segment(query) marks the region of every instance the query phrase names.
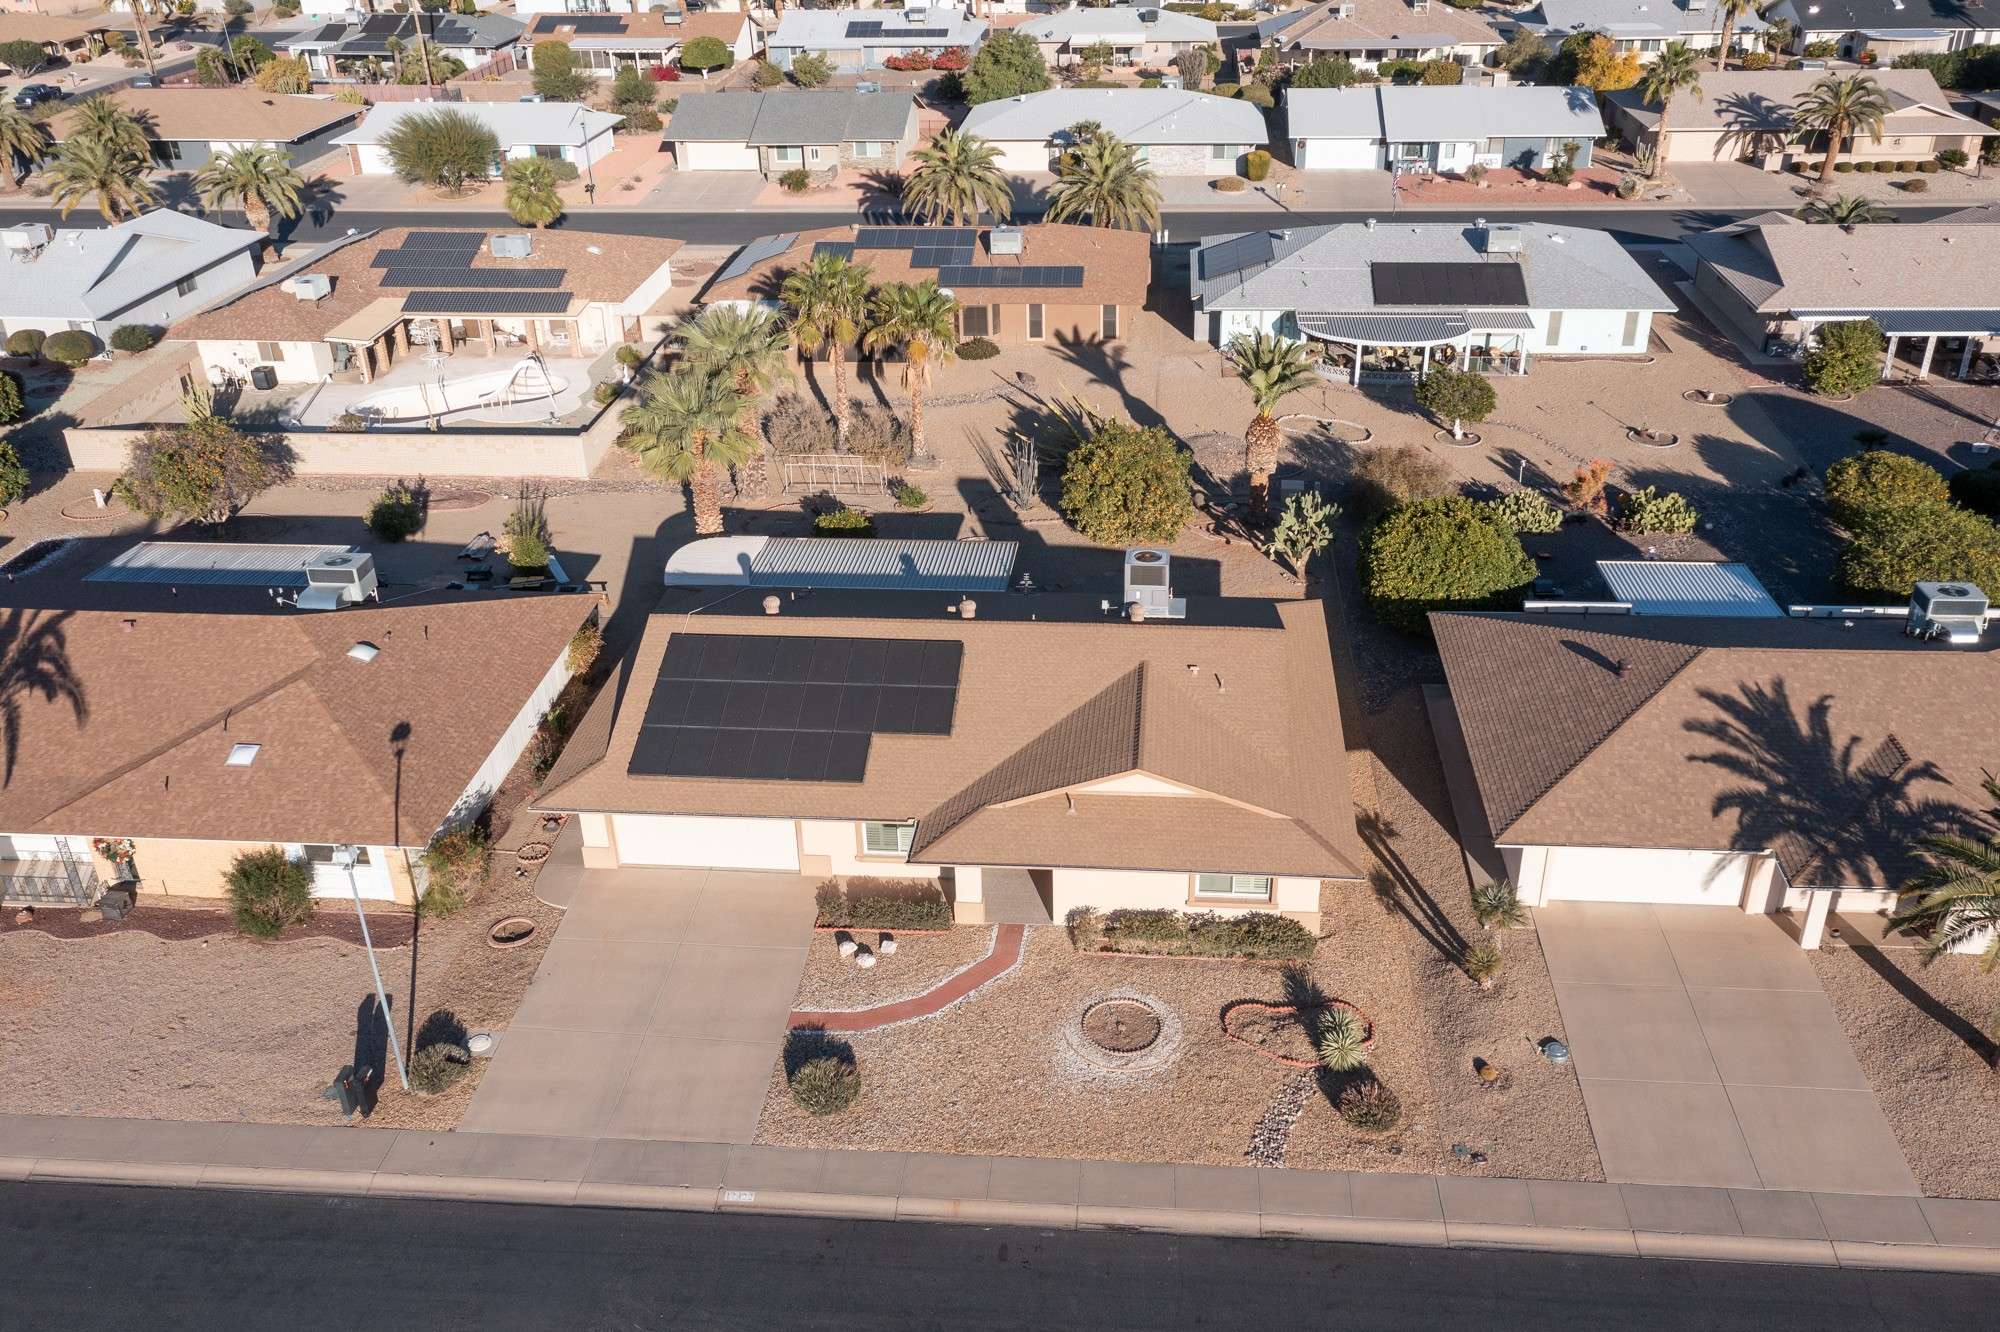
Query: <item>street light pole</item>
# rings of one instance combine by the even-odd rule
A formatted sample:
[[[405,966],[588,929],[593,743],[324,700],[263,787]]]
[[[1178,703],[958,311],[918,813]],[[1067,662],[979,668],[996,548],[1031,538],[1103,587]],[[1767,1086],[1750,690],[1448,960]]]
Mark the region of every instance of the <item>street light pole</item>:
[[[356,846],[344,844],[334,848],[334,860],[346,871],[374,981],[378,1007],[386,1029],[402,1087],[407,1092],[410,1088],[408,1077],[388,1005],[381,975],[375,955],[355,872],[359,851]]]

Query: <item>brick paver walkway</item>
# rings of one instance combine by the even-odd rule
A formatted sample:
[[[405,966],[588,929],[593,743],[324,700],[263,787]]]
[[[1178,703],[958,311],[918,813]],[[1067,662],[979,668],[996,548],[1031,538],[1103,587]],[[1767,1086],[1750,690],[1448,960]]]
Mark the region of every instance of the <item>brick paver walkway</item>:
[[[1013,968],[1020,959],[1025,927],[1019,924],[997,925],[993,946],[986,957],[919,996],[862,1010],[846,1011],[795,1010],[790,1016],[791,1028],[810,1027],[829,1031],[856,1032],[935,1015]]]

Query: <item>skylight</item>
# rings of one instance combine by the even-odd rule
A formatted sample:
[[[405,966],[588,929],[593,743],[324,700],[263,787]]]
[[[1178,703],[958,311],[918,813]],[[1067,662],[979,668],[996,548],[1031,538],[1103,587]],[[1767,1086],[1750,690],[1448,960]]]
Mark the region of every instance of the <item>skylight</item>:
[[[261,745],[254,743],[238,743],[233,745],[226,761],[226,766],[247,767],[254,763],[261,749]]]

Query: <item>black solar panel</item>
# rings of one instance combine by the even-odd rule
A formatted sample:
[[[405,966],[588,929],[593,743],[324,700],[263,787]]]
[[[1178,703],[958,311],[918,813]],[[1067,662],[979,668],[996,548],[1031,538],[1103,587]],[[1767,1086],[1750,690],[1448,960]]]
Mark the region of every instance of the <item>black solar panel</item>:
[[[844,259],[851,259],[856,247],[852,242],[820,241],[815,244],[812,253],[814,258],[829,254],[836,255]]]
[[[847,24],[845,31],[847,38],[856,38],[875,37],[882,34],[884,25],[881,21],[852,21]]]
[[[893,28],[879,22],[849,23],[847,31],[849,37],[876,37],[899,40],[944,38],[948,36],[950,30],[946,28]]]
[[[407,233],[400,248],[379,250],[369,263],[372,268],[386,268],[403,266],[465,266],[478,254],[485,240],[485,232],[424,231]]]
[[[411,265],[386,269],[380,280],[380,286],[391,288],[452,287],[495,290],[516,289],[551,290],[562,286],[567,270],[559,268],[521,270]]]
[[[484,242],[485,232],[461,230],[419,230],[406,233],[403,242],[403,248],[415,250],[451,250],[476,252]]]
[[[361,33],[371,36],[388,36],[397,34],[408,19],[403,15],[379,15],[367,17],[361,24]]]
[[[555,20],[558,25],[571,27],[577,34],[602,35],[615,35],[624,32],[625,23],[621,15],[561,15]]]
[[[636,774],[771,780],[857,782],[863,779],[873,734],[950,734],[962,659],[962,644],[954,640],[895,640],[680,633],[669,641],[627,771]]]
[[[978,228],[902,226],[898,227],[862,227],[857,229],[854,246],[859,249],[895,249],[925,247],[944,247],[970,249],[976,245]]]
[[[1519,265],[1509,262],[1375,262],[1369,265],[1374,302],[1378,306],[1524,307],[1528,304],[1523,271]]]
[[[402,309],[405,314],[436,314],[451,313],[477,315],[551,315],[565,313],[573,295],[565,291],[416,290],[406,297]]]
[[[971,265],[975,252],[972,248],[925,246],[912,249],[910,263],[913,268],[941,268],[946,266]]]
[[[1204,279],[1212,279],[1273,262],[1274,256],[1271,238],[1268,233],[1259,232],[1243,236],[1205,248],[1200,253],[1200,276]]]
[[[1084,269],[1080,266],[992,266],[948,266],[940,269],[938,280],[941,286],[951,288],[969,287],[986,288],[1081,288],[1084,280]]]

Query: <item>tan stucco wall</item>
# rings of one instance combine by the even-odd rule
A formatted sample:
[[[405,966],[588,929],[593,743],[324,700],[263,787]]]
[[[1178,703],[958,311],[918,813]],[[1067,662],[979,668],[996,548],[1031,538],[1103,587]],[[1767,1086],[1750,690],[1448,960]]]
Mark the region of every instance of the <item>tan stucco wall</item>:
[[[937,879],[940,872],[937,866],[911,864],[901,855],[872,855],[862,852],[862,824],[852,821],[801,820],[798,825],[802,872],[849,876],[868,876],[915,879]]]
[[[1194,875],[1185,873],[1057,868],[1052,873],[1052,915],[1059,922],[1074,907],[1087,906],[1103,912],[1125,908],[1161,908],[1231,915],[1254,911],[1273,911],[1299,921],[1317,933],[1319,925],[1319,879],[1275,877],[1271,902],[1198,898],[1193,895]]]
[[[1102,307],[1098,305],[1044,304],[1044,335],[1039,341],[1053,343],[1063,340],[1099,341],[1103,335]],[[993,341],[1015,343],[1028,341],[1028,305],[979,301],[967,295],[963,298],[974,304],[998,304],[999,322]],[[1134,309],[1128,305],[1120,305],[1116,341],[1128,338]]]
[[[227,895],[226,876],[237,855],[273,845],[267,842],[239,842],[148,838],[136,838],[134,861],[143,895],[156,893],[172,897],[219,899]],[[408,904],[415,900],[407,856],[402,850],[371,848],[371,853],[386,864],[397,903]],[[94,863],[101,881],[110,882],[114,873],[110,863],[93,852]]]

